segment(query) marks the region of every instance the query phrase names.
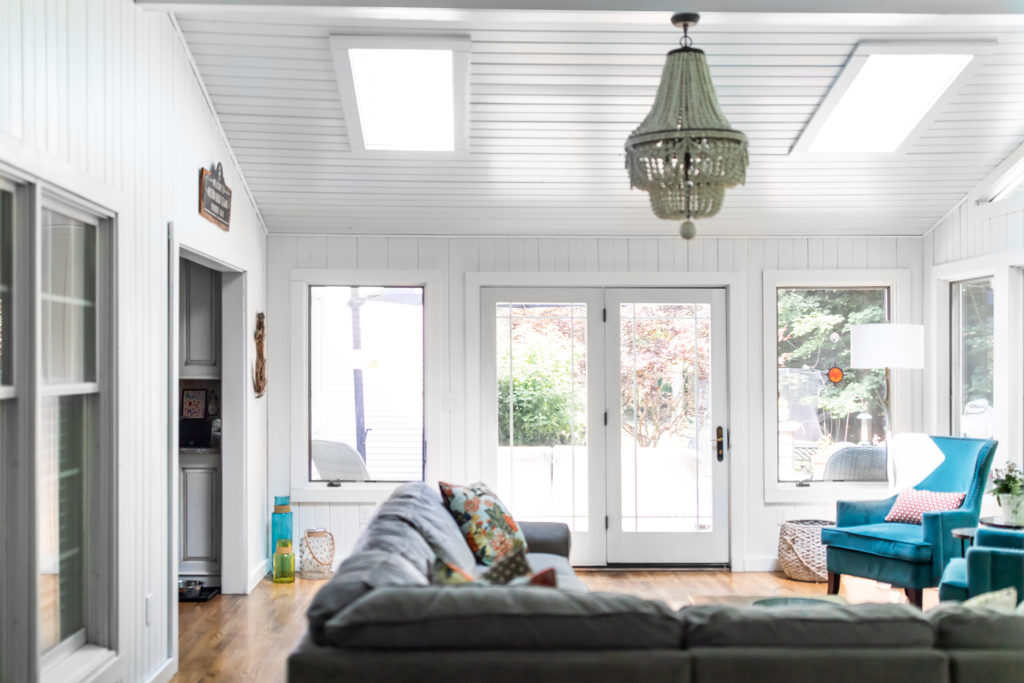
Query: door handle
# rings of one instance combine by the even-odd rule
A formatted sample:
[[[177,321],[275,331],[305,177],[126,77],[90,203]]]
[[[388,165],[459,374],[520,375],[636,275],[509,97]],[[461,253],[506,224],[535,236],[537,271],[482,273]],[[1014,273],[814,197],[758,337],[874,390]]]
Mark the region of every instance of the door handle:
[[[724,428],[721,425],[716,428],[716,436],[714,440],[715,444],[717,461],[721,462],[724,460],[725,446]]]

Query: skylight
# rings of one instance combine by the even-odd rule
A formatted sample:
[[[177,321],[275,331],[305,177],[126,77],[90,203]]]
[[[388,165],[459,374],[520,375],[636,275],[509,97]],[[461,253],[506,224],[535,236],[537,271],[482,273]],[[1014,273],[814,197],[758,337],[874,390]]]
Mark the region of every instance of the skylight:
[[[830,153],[890,153],[898,151],[970,64],[975,55],[989,53],[993,46],[987,42],[907,43],[873,42],[859,43],[842,72],[794,146],[793,152]]]
[[[367,150],[415,150],[454,151],[453,52],[448,50],[396,49],[349,49],[349,55],[364,145]]]
[[[465,151],[467,147],[466,123],[468,96],[468,67],[471,42],[466,36],[409,36],[331,35],[330,43],[350,147],[353,152],[381,154],[397,152],[446,152]]]

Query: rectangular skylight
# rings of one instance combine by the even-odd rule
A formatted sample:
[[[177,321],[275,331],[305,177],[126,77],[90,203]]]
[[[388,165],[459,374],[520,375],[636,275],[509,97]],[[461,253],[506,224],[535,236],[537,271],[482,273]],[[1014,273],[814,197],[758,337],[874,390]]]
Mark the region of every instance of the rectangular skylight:
[[[398,49],[349,49],[349,55],[364,145],[367,150],[411,150],[454,151],[453,52],[448,50]]]
[[[952,96],[951,86],[966,79],[965,71],[977,55],[990,54],[996,45],[994,41],[899,42],[866,41],[858,44],[830,90],[808,123],[793,148],[792,152],[829,153],[893,153],[906,146],[908,139],[940,101]]]
[[[467,36],[331,35],[330,43],[350,147],[353,152],[391,153],[396,152],[444,152],[465,151],[467,147],[468,69],[471,42]]]
[[[809,152],[894,152],[973,58],[970,54],[871,54],[810,143]]]

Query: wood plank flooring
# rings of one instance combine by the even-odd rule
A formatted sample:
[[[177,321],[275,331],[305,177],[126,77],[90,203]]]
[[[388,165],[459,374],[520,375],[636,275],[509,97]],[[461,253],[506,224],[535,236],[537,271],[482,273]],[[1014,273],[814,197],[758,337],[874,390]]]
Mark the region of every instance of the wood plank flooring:
[[[305,609],[324,582],[298,580],[293,584],[275,584],[265,578],[249,596],[221,595],[206,603],[180,603],[179,608],[179,672],[172,681],[176,683],[208,682],[213,681],[279,683],[285,681],[285,659],[305,633]],[[825,585],[791,581],[780,573],[734,573],[723,571],[633,570],[581,570],[579,574],[592,590],[631,593],[647,598],[663,600],[675,609],[703,596],[759,595],[764,596],[825,595]],[[874,582],[844,576],[840,594],[851,602],[906,602],[902,591],[884,588]],[[925,590],[924,606],[927,610],[937,602],[937,590]]]

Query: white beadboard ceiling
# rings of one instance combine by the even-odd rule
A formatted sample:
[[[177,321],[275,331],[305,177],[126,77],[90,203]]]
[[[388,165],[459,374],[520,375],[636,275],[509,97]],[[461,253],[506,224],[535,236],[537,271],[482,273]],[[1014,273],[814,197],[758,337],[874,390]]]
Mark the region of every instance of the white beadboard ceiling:
[[[271,233],[396,234],[672,235],[678,225],[652,216],[645,193],[629,189],[622,144],[650,107],[666,52],[676,46],[679,37],[666,12],[632,12],[314,8],[240,8],[196,9],[185,5],[175,15]],[[751,155],[747,185],[728,191],[720,216],[697,223],[701,235],[922,235],[1024,141],[1024,16],[982,16],[705,13],[693,34],[695,46],[705,49],[722,108],[734,126],[749,135]],[[396,32],[418,35],[470,35],[469,152],[445,154],[351,152],[328,41],[330,34]],[[790,149],[859,41],[998,41],[967,81],[945,100],[905,155],[789,155]],[[416,115],[416,102],[408,102],[409,116]]]

